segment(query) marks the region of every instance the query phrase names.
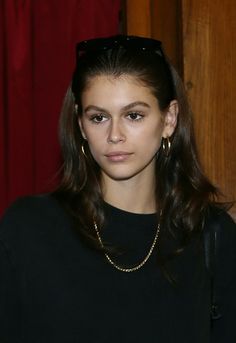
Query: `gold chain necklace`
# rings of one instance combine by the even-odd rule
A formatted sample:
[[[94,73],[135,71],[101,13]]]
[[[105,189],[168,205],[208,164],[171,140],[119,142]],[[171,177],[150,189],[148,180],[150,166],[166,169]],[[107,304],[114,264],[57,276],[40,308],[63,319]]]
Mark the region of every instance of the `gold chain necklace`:
[[[157,227],[156,233],[152,244],[145,258],[137,265],[131,268],[125,268],[118,265],[113,261],[107,253],[105,253],[105,256],[109,263],[115,268],[120,271],[130,273],[128,272],[133,272],[138,270],[142,267],[143,267],[146,262],[147,262],[151,255],[157,242],[160,230],[161,213],[160,211],[160,216],[159,221]],[[96,223],[94,220],[94,228],[96,232],[99,242],[102,248],[104,249],[104,247],[98,228]]]

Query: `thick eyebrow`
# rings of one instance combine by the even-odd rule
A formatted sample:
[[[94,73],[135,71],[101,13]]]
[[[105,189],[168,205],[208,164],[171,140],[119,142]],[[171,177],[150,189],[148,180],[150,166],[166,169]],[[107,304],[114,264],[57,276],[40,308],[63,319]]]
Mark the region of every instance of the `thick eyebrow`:
[[[137,102],[134,102],[123,107],[122,110],[126,111],[132,109],[134,107],[138,106],[142,106],[148,108],[150,108],[150,105],[144,102],[140,101],[135,101]]]
[[[105,109],[94,105],[90,105],[86,107],[84,111],[85,113],[91,111],[89,110],[93,110],[101,112],[107,112]]]
[[[144,102],[140,101],[135,101],[137,102],[134,102],[123,107],[122,110],[122,111],[126,111],[132,109],[134,107],[138,106],[142,106],[148,108],[150,108],[150,105]],[[91,110],[93,110],[101,112],[109,112],[105,109],[94,105],[90,105],[86,107],[84,111],[85,113]]]

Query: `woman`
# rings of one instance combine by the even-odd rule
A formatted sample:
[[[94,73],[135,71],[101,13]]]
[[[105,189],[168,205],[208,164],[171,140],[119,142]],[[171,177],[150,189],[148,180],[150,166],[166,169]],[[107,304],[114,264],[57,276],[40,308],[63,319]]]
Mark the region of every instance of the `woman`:
[[[204,176],[199,165],[196,152],[191,115],[181,81],[163,52],[160,41],[126,35],[80,42],[77,47],[77,63],[71,86],[66,96],[62,113],[60,134],[64,158],[64,170],[61,185],[54,194],[20,199],[7,212],[2,222],[1,233],[1,265],[0,320],[2,341],[11,342],[159,342],[235,343],[236,277],[235,267],[236,257],[236,229],[232,220],[216,202],[217,190]],[[217,228],[217,253],[212,253],[216,226]]]

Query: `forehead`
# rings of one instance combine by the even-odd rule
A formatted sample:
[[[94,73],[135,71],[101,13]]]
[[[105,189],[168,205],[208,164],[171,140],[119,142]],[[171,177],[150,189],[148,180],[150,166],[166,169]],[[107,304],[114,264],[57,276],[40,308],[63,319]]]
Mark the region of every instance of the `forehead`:
[[[89,102],[94,101],[101,103],[118,103],[123,102],[125,103],[139,101],[144,101],[149,102],[153,105],[157,105],[157,100],[153,93],[151,88],[147,86],[136,77],[127,74],[117,77],[110,75],[103,75],[95,76],[89,79],[86,88],[82,94],[82,104]]]

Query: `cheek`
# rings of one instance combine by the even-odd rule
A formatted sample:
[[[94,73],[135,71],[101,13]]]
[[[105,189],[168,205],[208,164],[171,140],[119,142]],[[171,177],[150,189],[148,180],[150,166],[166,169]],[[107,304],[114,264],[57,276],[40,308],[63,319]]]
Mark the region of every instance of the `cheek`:
[[[102,153],[104,150],[104,141],[101,136],[100,137],[97,133],[95,134],[91,134],[91,132],[87,132],[85,131],[87,139],[87,142],[91,153],[95,160],[96,160],[98,155]]]
[[[102,140],[103,138],[104,140],[104,132],[101,131],[103,130],[98,130],[96,127],[87,129],[88,128],[84,127],[84,133],[88,142],[91,146],[96,146],[101,144]]]
[[[155,154],[159,149],[161,145],[162,140],[162,136],[163,130],[162,126],[159,125],[155,127],[154,128],[149,134],[146,138],[146,142],[145,147],[146,145],[146,150],[149,150],[151,154]],[[145,140],[144,141],[145,143]]]
[[[155,124],[147,130],[146,131],[143,136],[143,141],[145,144],[145,141],[150,145],[154,146],[159,145],[162,139],[163,129],[163,124],[158,122],[155,126]]]

